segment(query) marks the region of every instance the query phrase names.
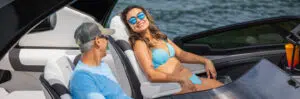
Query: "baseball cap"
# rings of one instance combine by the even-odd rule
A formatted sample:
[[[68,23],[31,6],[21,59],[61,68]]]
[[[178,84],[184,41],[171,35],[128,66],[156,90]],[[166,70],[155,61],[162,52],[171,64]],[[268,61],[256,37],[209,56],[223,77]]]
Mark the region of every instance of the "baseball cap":
[[[86,23],[82,23],[76,30],[74,36],[76,42],[79,46],[88,42],[95,39],[97,36],[101,36],[102,35],[106,36],[114,34],[115,30],[113,29],[104,28],[101,24],[88,22],[84,22]]]

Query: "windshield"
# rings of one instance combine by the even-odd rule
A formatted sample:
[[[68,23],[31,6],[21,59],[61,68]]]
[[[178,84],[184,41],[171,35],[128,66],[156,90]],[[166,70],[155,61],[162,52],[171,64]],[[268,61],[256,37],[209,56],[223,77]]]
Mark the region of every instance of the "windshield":
[[[112,13],[112,17],[113,16],[119,13],[126,7],[133,4],[140,5],[146,8],[153,16],[157,25],[163,33],[167,34],[170,39],[174,38],[176,36],[184,34],[184,35],[189,34],[195,33],[206,30],[232,24],[258,19],[280,16],[295,15],[300,15],[299,9],[300,9],[300,0],[172,0],[172,3],[168,0],[120,0],[117,4]]]

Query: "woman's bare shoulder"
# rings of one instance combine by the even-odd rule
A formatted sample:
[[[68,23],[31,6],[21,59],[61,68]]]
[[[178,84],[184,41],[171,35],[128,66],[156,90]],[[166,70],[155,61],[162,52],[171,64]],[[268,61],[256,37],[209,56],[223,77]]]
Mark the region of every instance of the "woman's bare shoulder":
[[[138,46],[146,46],[146,43],[144,41],[140,40],[136,40],[134,45],[135,47]]]
[[[148,48],[145,42],[141,40],[136,40],[133,48],[136,50],[139,49],[144,49],[142,50],[148,49]]]

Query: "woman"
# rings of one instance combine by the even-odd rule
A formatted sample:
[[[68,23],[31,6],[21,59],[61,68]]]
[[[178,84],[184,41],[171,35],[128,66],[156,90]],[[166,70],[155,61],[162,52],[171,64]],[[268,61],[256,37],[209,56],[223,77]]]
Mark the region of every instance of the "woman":
[[[148,78],[151,82],[178,82],[181,86],[182,90],[178,94],[196,91],[205,90],[218,87],[224,84],[214,79],[216,79],[217,74],[213,64],[209,59],[200,56],[184,51],[167,38],[167,36],[160,31],[154,23],[154,21],[150,14],[143,7],[134,5],[136,6],[130,6],[125,9],[122,13],[122,19],[129,31],[130,35],[129,40],[132,46],[137,59],[140,64],[143,71],[147,74]],[[200,78],[181,65],[181,62],[186,63],[198,63],[205,64],[205,66],[208,78]]]

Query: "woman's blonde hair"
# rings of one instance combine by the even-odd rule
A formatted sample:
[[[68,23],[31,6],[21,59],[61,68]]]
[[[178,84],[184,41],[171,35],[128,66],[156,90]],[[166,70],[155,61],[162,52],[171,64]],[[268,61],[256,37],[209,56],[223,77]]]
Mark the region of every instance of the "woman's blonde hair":
[[[161,32],[155,24],[154,20],[153,18],[147,10],[141,6],[135,5],[131,5],[133,6],[129,6],[123,10],[122,14],[121,12],[121,17],[126,26],[129,31],[129,41],[133,47],[134,45],[136,40],[140,40],[144,41],[147,45],[149,47],[153,47],[153,44],[151,44],[148,38],[144,38],[142,33],[138,33],[134,32],[130,26],[129,25],[127,19],[127,13],[131,10],[135,8],[141,9],[145,14],[147,19],[149,20],[149,29],[153,38],[158,39],[160,39],[167,40],[167,36],[165,34],[161,33]]]

